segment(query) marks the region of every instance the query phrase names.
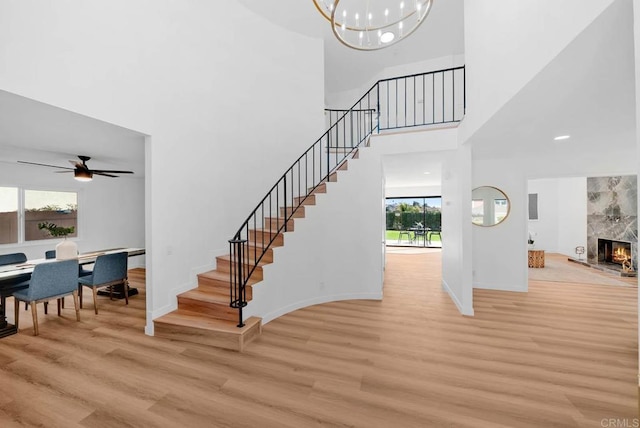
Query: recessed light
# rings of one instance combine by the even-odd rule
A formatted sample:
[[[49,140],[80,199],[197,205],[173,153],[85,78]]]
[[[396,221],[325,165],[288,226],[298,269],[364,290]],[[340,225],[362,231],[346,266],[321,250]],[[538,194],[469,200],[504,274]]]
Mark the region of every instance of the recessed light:
[[[425,175],[429,175],[431,173],[427,171],[428,172],[424,172]]]
[[[558,136],[553,139],[556,141],[565,140],[570,138],[570,135],[560,135],[562,136]]]

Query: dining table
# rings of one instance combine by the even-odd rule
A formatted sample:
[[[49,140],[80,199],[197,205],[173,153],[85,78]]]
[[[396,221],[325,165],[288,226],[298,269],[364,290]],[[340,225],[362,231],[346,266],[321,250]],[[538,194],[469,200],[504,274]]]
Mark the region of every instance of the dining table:
[[[8,323],[6,317],[6,298],[12,296],[13,292],[28,287],[25,283],[16,284],[14,280],[32,272],[37,265],[45,263],[52,263],[58,261],[55,259],[49,259],[43,258],[39,259],[28,260],[23,263],[0,266],[0,338],[8,336],[17,333],[17,328],[13,325]],[[127,252],[129,257],[139,256],[145,254],[145,248],[113,248],[103,250],[95,251],[79,254],[77,258],[79,265],[87,265],[95,263],[97,257],[101,255],[122,252]],[[131,296],[138,294],[137,288],[129,288],[128,295]],[[119,298],[119,293],[114,290],[113,296]],[[120,293],[124,299],[124,289]]]

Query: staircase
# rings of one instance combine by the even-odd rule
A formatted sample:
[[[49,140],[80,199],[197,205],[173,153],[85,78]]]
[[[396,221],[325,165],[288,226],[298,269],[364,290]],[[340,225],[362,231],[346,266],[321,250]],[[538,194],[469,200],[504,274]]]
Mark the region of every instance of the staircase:
[[[261,317],[250,317],[244,321],[244,327],[238,327],[238,310],[229,306],[229,297],[232,256],[229,254],[216,257],[216,269],[198,275],[198,287],[178,295],[178,309],[154,320],[154,336],[190,342],[242,352],[248,343],[260,336],[262,329]],[[279,209],[280,217],[265,217],[265,224],[270,227],[263,229],[251,229],[249,232],[253,242],[247,248],[249,256],[247,261],[254,263],[253,254],[262,252],[262,240],[271,242],[246,284],[247,302],[252,300],[254,286],[258,286],[263,278],[263,266],[274,262],[273,249],[284,245],[284,232],[273,232],[276,224],[282,225],[287,217],[287,233],[293,233],[295,220],[304,218],[305,206],[316,205],[316,194],[326,193],[326,183],[320,183],[307,197],[297,197],[294,204],[300,207],[294,211],[289,207]],[[337,171],[347,171],[347,162],[345,159],[337,170],[329,175],[328,181],[337,182]],[[351,157],[357,159],[357,150]]]
[[[349,159],[358,159],[359,148],[367,145],[370,137],[374,132],[427,125],[459,122],[464,113],[464,102],[457,103],[455,87],[461,84],[464,89],[464,67],[454,68],[378,81],[351,109],[338,111],[343,115],[330,120],[329,129],[306,151],[300,156],[267,193],[237,231],[230,243],[230,253],[216,258],[216,269],[199,275],[197,288],[177,295],[178,309],[154,320],[155,336],[201,344],[243,352],[245,346],[261,334],[262,320],[258,317],[243,318],[243,308],[253,299],[253,289],[263,281],[263,267],[274,262],[273,248],[283,246],[285,233],[294,233],[295,220],[305,218],[305,207],[316,204],[316,194],[327,192],[326,183],[337,181],[339,171],[346,171]],[[450,82],[451,88],[445,97],[445,82]],[[430,103],[424,99],[429,93],[433,97]],[[442,89],[436,91],[436,83]],[[457,94],[465,93],[459,88]]]

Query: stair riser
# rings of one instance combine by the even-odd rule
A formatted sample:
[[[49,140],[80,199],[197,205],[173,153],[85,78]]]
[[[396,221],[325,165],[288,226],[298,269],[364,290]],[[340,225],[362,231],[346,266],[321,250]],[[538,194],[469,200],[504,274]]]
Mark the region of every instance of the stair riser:
[[[198,289],[199,289],[220,298],[220,300],[228,300],[230,291],[229,283],[227,282],[222,286],[216,285],[212,285],[200,283]],[[246,285],[246,291],[247,301],[252,301],[252,285]]]
[[[326,185],[327,184],[323,183],[317,186],[315,190],[312,188],[307,189],[308,192],[312,192],[313,191],[312,195],[315,194],[326,193]]]
[[[258,245],[258,246],[263,244],[263,237],[265,246],[272,238],[274,234],[275,236],[273,242],[271,245],[275,247],[284,245],[284,238],[283,234],[277,234],[269,233],[265,232],[264,235],[261,231],[257,231],[249,230],[249,241],[253,244]]]
[[[216,267],[218,271],[225,272],[231,272],[230,269],[230,262],[227,260],[217,260],[217,265]],[[262,266],[257,266],[251,276],[251,278],[258,280],[262,280],[263,278]],[[246,266],[245,269],[246,271]]]
[[[195,299],[182,297],[178,296],[178,307],[181,309],[188,310],[192,312],[202,313],[215,318],[233,321],[238,319],[238,310],[230,307],[228,303],[214,302],[207,302]]]
[[[306,197],[298,197],[294,198],[294,205],[298,205],[302,204],[303,206],[310,205],[315,205],[316,203],[315,195],[311,194]]]
[[[284,223],[284,218],[278,219],[269,217],[265,218],[265,222],[264,227],[265,230],[269,230],[276,231],[279,227],[283,227]],[[294,219],[287,220],[287,232],[294,232]]]
[[[293,218],[304,218],[305,216],[305,206],[303,205],[298,208],[293,214]],[[287,207],[285,211],[285,208],[280,208],[280,216],[285,217],[285,215],[287,216],[291,215],[293,209],[289,207]]]
[[[261,325],[257,325],[252,328],[241,335],[225,332],[206,330],[190,327],[164,323],[156,321],[154,323],[154,336],[169,339],[193,343],[220,348],[234,350],[242,352],[248,343],[260,335],[261,331]]]

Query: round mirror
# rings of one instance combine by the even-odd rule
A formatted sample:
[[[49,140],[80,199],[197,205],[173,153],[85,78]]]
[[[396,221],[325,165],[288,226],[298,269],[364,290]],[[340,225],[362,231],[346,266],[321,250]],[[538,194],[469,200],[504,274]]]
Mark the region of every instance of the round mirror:
[[[500,223],[506,219],[510,210],[510,203],[508,197],[500,189],[489,186],[481,186],[472,190],[472,223],[481,226],[494,226]]]

